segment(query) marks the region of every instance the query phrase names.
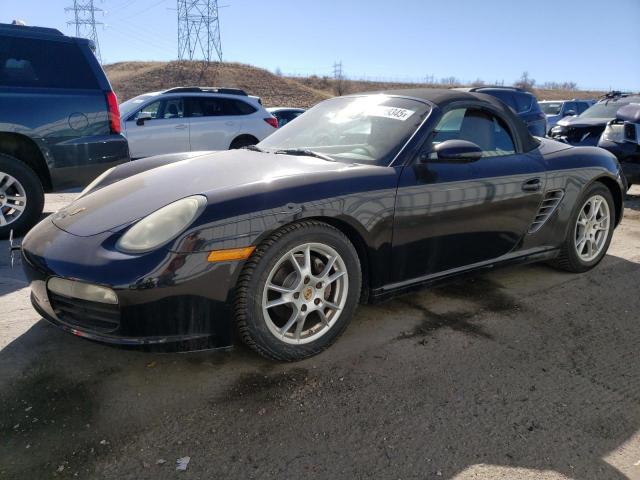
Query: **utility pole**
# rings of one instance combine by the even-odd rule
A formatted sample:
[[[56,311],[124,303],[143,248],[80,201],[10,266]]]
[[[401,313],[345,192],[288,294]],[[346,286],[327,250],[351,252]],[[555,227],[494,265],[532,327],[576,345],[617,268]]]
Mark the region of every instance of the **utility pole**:
[[[340,96],[346,93],[346,86],[344,81],[344,77],[342,61],[337,62],[334,62],[333,68],[334,86],[334,90],[336,95]]]
[[[183,60],[191,60],[200,57],[207,63],[218,60],[222,62],[222,49],[221,45],[218,12],[219,8],[217,0],[177,0],[178,26],[178,59]]]
[[[75,25],[76,36],[89,39],[93,42],[97,59],[101,64],[101,58],[97,33],[96,30],[96,25],[102,25],[103,23],[96,20],[96,12],[102,12],[103,10],[94,6],[94,0],[73,0],[73,6],[64,8],[66,12],[72,11],[74,14],[74,19],[67,22],[68,25]]]

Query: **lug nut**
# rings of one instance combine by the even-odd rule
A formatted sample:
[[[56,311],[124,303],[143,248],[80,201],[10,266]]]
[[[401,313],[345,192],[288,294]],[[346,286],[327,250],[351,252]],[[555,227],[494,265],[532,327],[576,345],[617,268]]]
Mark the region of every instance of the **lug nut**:
[[[300,294],[298,293],[300,292],[295,292],[293,296],[295,299],[298,299]]]
[[[314,301],[315,305],[319,305],[320,303],[320,299],[316,298]]]
[[[307,284],[309,283],[310,279],[309,277],[305,277],[304,279],[304,283]]]
[[[322,287],[322,283],[320,282],[318,282],[316,286],[317,289],[321,289]]]
[[[307,310],[307,306],[306,305],[303,305],[302,304],[301,309],[303,312]]]

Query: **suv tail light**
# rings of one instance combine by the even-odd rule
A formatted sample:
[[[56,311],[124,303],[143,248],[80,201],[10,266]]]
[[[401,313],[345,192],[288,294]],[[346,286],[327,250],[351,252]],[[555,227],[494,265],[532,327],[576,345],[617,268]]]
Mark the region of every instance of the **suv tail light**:
[[[121,133],[120,114],[116,94],[112,91],[105,92],[107,103],[107,108],[108,114],[111,133],[116,134]]]
[[[276,117],[270,116],[272,117],[264,118],[264,121],[271,125],[272,127],[277,129],[278,127],[278,121]]]

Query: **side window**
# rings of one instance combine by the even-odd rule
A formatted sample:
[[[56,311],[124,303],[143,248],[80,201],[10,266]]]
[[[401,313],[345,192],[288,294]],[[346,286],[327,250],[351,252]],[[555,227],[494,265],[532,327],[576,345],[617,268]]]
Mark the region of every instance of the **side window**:
[[[36,87],[55,88],[75,88],[98,89],[98,83],[85,57],[77,44],[63,41],[46,41],[27,38],[5,37],[0,35],[0,86]]]
[[[229,102],[233,104],[233,111],[238,115],[248,115],[254,113],[257,109],[245,102],[240,100],[230,100]],[[229,114],[234,114],[233,112]]]
[[[529,94],[525,93],[516,93],[514,95],[516,102],[516,113],[523,113],[527,112],[531,109],[533,101],[533,96]]]
[[[434,130],[432,138],[432,146],[447,140],[457,139],[469,141],[479,146],[483,152],[483,157],[488,157],[510,155],[515,153],[515,146],[509,129],[502,119],[484,110],[469,108],[461,108],[446,112]]]
[[[158,115],[159,118],[169,119],[174,118],[182,118],[184,115],[184,103],[182,98],[170,98],[172,99],[163,100],[161,103]]]
[[[219,98],[211,97],[190,97],[188,100],[188,115],[191,117],[207,117],[224,115],[223,110],[223,104]]]
[[[158,119],[158,113],[160,106],[161,102],[162,101],[158,100],[147,105],[140,109],[130,120],[136,120],[139,118],[143,118],[145,117],[153,119]]]
[[[566,115],[567,115],[569,111],[573,111],[573,112],[577,113],[577,106],[575,102],[565,102],[563,110],[563,114]]]
[[[163,119],[178,118],[183,118],[183,101],[180,97],[171,99],[157,100],[143,107],[128,120],[136,120],[139,118]]]
[[[518,111],[516,101],[511,91],[505,90],[490,90],[484,91],[484,90],[479,93],[486,93],[493,96],[497,98],[507,105],[515,111]]]
[[[578,114],[582,114],[589,106],[586,102],[577,102],[577,112]]]

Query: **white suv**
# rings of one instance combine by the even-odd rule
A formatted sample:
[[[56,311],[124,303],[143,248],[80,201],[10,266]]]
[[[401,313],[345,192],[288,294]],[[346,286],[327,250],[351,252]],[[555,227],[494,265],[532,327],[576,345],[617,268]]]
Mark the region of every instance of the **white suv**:
[[[180,87],[163,91],[147,93],[133,98],[120,105],[122,132],[127,137],[131,159],[163,154],[189,151],[220,150],[239,148],[257,143],[276,130],[278,125],[277,119],[264,109],[258,97],[247,95],[243,90],[228,88]]]

